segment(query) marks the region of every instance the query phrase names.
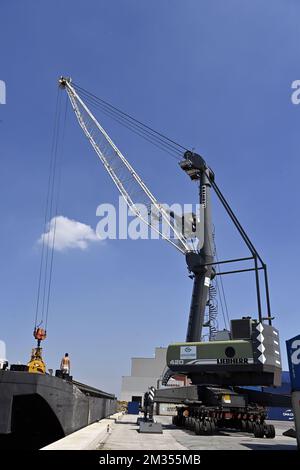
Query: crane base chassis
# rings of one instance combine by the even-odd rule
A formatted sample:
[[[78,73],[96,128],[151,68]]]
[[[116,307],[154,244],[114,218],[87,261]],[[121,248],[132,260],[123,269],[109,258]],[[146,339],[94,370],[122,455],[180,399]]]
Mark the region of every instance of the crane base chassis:
[[[244,432],[253,433],[255,437],[275,438],[275,432],[274,426],[266,423],[266,407],[271,406],[287,407],[291,406],[291,400],[290,396],[280,395],[257,390],[252,390],[239,387],[225,387],[206,385],[192,385],[184,387],[175,387],[159,389],[155,390],[154,402],[158,404],[161,403],[177,404],[177,415],[173,417],[173,424],[177,426],[185,428],[194,432],[199,435],[210,435],[221,429],[232,429]]]
[[[195,404],[181,407],[177,407],[177,415],[173,416],[172,421],[173,425],[183,428],[193,432],[197,435],[214,435],[218,430],[231,429],[252,434],[258,438],[275,438],[275,429],[273,425],[265,422],[266,415],[264,409],[255,409],[248,407],[238,409],[227,407],[215,407],[203,406]]]

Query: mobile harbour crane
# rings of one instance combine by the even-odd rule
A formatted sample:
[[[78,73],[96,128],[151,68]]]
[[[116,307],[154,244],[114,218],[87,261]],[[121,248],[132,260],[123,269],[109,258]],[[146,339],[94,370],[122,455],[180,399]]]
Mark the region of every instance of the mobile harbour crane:
[[[199,184],[200,203],[203,217],[201,221],[204,232],[203,246],[198,250],[190,239],[193,235],[187,236],[181,230],[178,225],[170,220],[170,215],[158,201],[94,116],[81,96],[92,105],[101,105],[106,112],[112,114],[116,109],[72,83],[70,78],[60,77],[59,86],[66,91],[79,124],[94,150],[133,213],[161,235],[165,239],[185,255],[187,266],[194,283],[186,338],[186,342],[169,345],[167,353],[167,369],[162,382],[167,385],[169,378],[176,374],[183,374],[189,377],[193,385],[176,389],[163,389],[155,391],[154,402],[179,403],[178,412],[172,423],[193,430],[198,434],[212,434],[216,428],[229,427],[254,432],[255,437],[275,437],[274,427],[265,423],[265,406],[286,403],[287,397],[281,397],[256,390],[247,390],[242,386],[279,386],[281,381],[281,362],[278,331],[273,327],[266,266],[247,235],[215,182],[215,175],[200,155],[186,149],[180,162],[180,167],[191,179]],[[221,338],[216,334],[213,341],[205,342],[201,341],[211,283],[216,276],[253,270],[255,275],[257,299],[258,319],[247,318],[231,320],[231,329]],[[220,261],[214,259],[211,207],[211,188],[215,192],[251,253],[249,257]],[[150,211],[154,209],[161,219],[171,228],[176,239],[166,235],[142,214],[139,208],[141,202],[146,204]],[[229,263],[236,263],[251,259],[255,265],[251,268],[219,273],[215,267]],[[127,116],[138,126],[138,131],[143,132],[145,128],[149,138],[153,136],[148,130],[155,131],[118,110],[116,116],[120,120]],[[267,314],[263,316],[259,271],[263,271]],[[167,139],[165,144],[169,150],[176,147],[174,141]]]

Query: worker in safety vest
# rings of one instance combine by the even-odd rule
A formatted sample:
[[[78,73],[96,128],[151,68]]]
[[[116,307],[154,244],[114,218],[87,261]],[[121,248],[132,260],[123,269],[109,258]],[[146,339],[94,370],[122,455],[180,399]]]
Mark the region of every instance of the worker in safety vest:
[[[60,370],[61,370],[63,374],[69,374],[70,372],[70,361],[68,353],[65,353],[65,356],[62,358],[60,366]]]

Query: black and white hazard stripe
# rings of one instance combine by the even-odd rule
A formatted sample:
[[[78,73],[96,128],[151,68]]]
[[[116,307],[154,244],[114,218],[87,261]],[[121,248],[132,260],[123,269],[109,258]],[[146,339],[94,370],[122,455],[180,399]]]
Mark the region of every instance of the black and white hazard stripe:
[[[155,387],[151,386],[150,388],[149,386],[149,392],[148,390],[149,398],[153,403],[154,399],[155,391]]]

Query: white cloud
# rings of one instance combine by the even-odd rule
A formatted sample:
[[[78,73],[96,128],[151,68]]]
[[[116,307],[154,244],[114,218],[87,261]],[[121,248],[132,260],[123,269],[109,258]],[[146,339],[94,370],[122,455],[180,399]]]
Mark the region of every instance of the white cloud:
[[[52,248],[54,231],[55,229],[55,239],[54,248],[58,251],[63,251],[67,249],[74,249],[78,248],[82,250],[85,250],[90,242],[100,241],[92,227],[83,223],[68,218],[60,215],[52,218],[48,225],[46,232],[42,234],[39,240],[39,243],[46,242],[44,243]]]

